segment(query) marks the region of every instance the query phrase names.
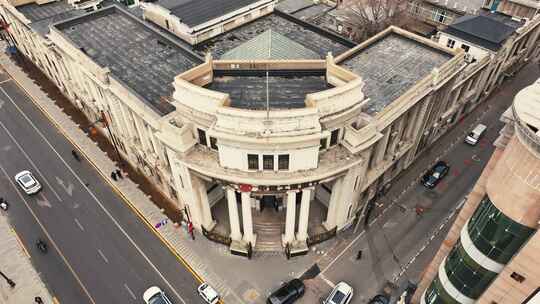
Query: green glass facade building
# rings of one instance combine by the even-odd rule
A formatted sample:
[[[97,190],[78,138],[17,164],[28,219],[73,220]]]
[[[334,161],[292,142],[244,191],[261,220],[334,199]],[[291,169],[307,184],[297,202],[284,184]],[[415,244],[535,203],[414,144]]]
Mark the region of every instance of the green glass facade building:
[[[427,289],[422,297],[421,302],[427,304],[465,304],[474,303],[489,286],[506,265],[535,231],[535,229],[525,226],[513,220],[500,211],[486,194],[472,216],[462,229],[460,238],[454,246],[439,268],[438,275]]]

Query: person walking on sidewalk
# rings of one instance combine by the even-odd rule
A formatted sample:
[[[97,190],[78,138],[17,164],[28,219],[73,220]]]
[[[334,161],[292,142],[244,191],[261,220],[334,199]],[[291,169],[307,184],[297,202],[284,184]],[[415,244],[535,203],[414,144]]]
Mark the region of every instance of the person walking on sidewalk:
[[[80,161],[80,158],[78,154],[75,150],[72,150],[71,153],[74,159],[78,161]]]
[[[123,179],[123,176],[121,170],[117,169],[116,168],[115,172],[117,176],[121,179]]]
[[[110,177],[111,175],[111,178],[115,181],[117,181],[117,176],[115,172],[116,171],[112,171]]]
[[[359,250],[356,257],[356,260],[361,260],[362,256],[362,252],[363,254],[362,250]]]

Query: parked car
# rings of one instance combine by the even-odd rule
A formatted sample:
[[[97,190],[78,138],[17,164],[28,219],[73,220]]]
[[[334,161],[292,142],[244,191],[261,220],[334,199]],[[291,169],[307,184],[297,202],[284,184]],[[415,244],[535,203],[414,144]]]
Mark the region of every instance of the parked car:
[[[38,180],[36,179],[30,171],[24,170],[15,175],[15,179],[17,183],[25,193],[29,195],[34,194],[40,191],[42,187]]]
[[[468,135],[465,139],[465,142],[473,146],[477,144],[479,140],[485,132],[487,129],[487,127],[486,126],[482,124],[478,124]]]
[[[146,304],[172,304],[172,303],[166,295],[159,287],[155,286],[148,288],[143,294],[143,300],[144,300]]]
[[[293,303],[298,299],[303,296],[305,291],[305,287],[302,281],[298,279],[294,279],[284,284],[277,290],[270,295],[267,300],[267,304],[289,304]]]
[[[353,296],[353,289],[351,286],[344,282],[339,282],[333,289],[327,298],[323,302],[323,304],[349,304]]]
[[[220,297],[216,290],[212,287],[206,283],[204,283],[199,286],[197,290],[200,296],[204,299],[206,303],[211,304],[215,304],[219,302]]]
[[[390,302],[390,300],[388,296],[379,294],[380,295],[377,295],[368,302],[368,304],[389,304]]]
[[[440,181],[445,176],[446,176],[450,168],[448,164],[443,161],[439,161],[423,176],[422,181],[423,185],[428,188],[434,188]]]

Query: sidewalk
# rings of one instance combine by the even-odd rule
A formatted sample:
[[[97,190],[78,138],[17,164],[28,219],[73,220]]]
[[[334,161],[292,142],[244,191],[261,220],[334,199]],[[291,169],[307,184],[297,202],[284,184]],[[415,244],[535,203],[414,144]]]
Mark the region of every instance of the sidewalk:
[[[15,232],[11,227],[8,222],[7,216],[0,214],[0,243],[1,271],[16,284],[14,288],[10,288],[6,281],[0,277],[0,303],[10,304],[35,303],[33,298],[37,296],[41,297],[45,304],[49,304],[56,303],[32,265],[28,255],[19,240]]]
[[[234,296],[225,284],[224,280],[217,276],[213,271],[209,270],[206,262],[200,258],[198,253],[191,250],[192,242],[182,228],[177,227],[171,223],[162,226],[158,229],[154,229],[154,224],[160,222],[166,218],[161,212],[150,200],[147,195],[140,190],[137,185],[127,178],[119,181],[113,181],[108,174],[119,167],[102,151],[98,147],[58,106],[17,66],[13,62],[6,54],[2,53],[0,57],[0,64],[6,71],[31,98],[34,102],[57,128],[64,134],[68,140],[74,144],[102,176],[106,180],[110,183],[117,192],[135,212],[145,219],[148,226],[156,231],[161,238],[165,240],[167,245],[175,251],[196,273],[199,281],[204,279],[217,289],[226,301],[232,303],[238,303],[238,300],[233,300]],[[199,242],[205,239],[201,235],[197,235]]]

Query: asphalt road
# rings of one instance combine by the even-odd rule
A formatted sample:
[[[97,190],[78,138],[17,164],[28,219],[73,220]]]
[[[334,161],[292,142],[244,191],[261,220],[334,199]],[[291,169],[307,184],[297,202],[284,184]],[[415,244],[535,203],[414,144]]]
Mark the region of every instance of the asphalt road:
[[[449,173],[436,188],[430,190],[417,182],[392,206],[382,215],[373,222],[367,230],[360,233],[345,250],[335,257],[331,264],[322,270],[322,276],[329,286],[345,280],[354,288],[356,295],[351,303],[365,303],[372,297],[381,292],[387,282],[394,282],[394,278],[398,276],[397,284],[399,289],[408,280],[415,282],[419,280],[423,271],[434,255],[458,212],[457,208],[474,185],[495,149],[493,144],[504,124],[499,120],[501,115],[511,104],[515,94],[538,78],[540,74],[536,65],[528,65],[516,76],[503,84],[502,90],[492,96],[490,100],[480,105],[476,114],[472,114],[470,118],[479,117],[480,121],[463,121],[452,131],[442,136],[436,144],[447,146],[442,154],[438,155],[429,150],[419,159],[427,164],[434,161],[439,157],[451,166]],[[488,129],[478,145],[472,146],[463,143],[464,132],[473,129],[478,122],[488,125]],[[416,206],[424,207],[425,212],[420,216],[416,214]],[[357,253],[362,250],[362,258],[357,261]]]
[[[0,194],[10,202],[9,219],[31,255],[31,260],[53,294],[63,303],[89,304],[94,303],[143,303],[142,294],[148,287],[156,285],[163,289],[176,304],[204,303],[196,293],[197,282],[194,277],[135,214],[96,172],[90,164],[74,160],[70,154],[73,147],[43,115],[13,81],[4,74],[0,74]],[[31,170],[43,186],[43,190],[35,196],[27,196],[14,183],[14,175],[23,170]],[[38,238],[44,239],[49,245],[49,253],[41,254],[34,245]]]

